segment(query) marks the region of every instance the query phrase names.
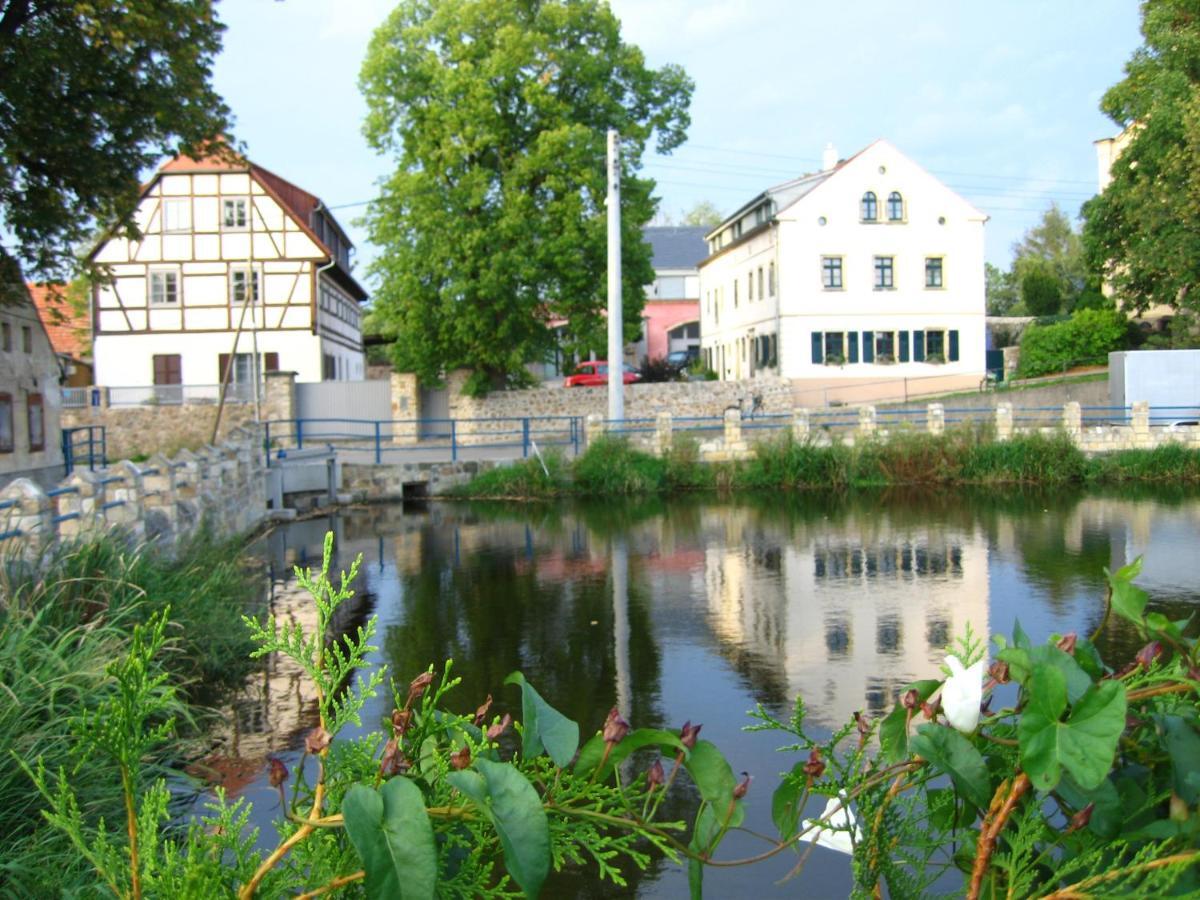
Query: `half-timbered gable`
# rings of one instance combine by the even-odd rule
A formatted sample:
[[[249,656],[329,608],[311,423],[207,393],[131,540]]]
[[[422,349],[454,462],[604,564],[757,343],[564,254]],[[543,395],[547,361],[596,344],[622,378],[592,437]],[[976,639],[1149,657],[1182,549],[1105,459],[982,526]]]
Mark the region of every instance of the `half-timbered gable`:
[[[226,362],[237,353],[231,380],[240,381],[253,374],[253,348],[257,345],[260,369],[278,368],[297,372],[299,381],[362,378],[364,369],[359,307],[366,295],[349,270],[352,246],[334,218],[317,197],[257,165],[212,159],[196,160],[180,157],[165,164],[145,188],[135,216],[141,236],[136,241],[115,235],[101,242],[91,257],[110,271],[112,280],[95,288],[93,302],[94,351],[97,383],[109,386],[169,384],[216,385],[223,379]]]

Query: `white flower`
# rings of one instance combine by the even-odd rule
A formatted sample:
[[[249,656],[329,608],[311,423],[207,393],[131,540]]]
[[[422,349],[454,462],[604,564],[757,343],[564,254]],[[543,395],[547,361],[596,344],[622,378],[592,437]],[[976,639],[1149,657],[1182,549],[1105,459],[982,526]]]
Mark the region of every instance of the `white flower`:
[[[969,668],[964,669],[961,660],[952,654],[945,658],[945,662],[951,671],[950,677],[946,679],[941,695],[941,705],[950,724],[961,732],[969,734],[975,731],[979,721],[985,660],[981,659]]]
[[[847,854],[853,854],[854,843],[862,841],[862,833],[848,804],[844,792],[840,792],[839,797],[829,799],[823,812],[818,820],[807,819],[802,822],[802,829],[806,832],[799,840],[811,841],[819,845]],[[849,832],[853,830],[853,839]]]

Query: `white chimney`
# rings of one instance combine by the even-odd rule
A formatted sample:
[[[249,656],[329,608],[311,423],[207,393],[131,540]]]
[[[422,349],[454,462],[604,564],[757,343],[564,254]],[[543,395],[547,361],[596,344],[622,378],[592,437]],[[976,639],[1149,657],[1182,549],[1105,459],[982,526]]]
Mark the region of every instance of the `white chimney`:
[[[838,156],[837,151],[833,143],[829,142],[825,146],[823,153],[822,170],[825,171],[830,170],[836,167],[838,160]]]

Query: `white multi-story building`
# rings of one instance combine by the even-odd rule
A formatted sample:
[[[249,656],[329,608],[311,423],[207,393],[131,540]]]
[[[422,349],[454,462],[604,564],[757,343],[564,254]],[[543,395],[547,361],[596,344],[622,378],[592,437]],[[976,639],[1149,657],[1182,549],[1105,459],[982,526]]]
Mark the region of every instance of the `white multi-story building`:
[[[161,402],[198,393],[189,386],[216,386],[226,380],[245,389],[257,381],[253,356],[257,348],[259,371],[295,371],[299,382],[363,379],[364,359],[359,306],[368,296],[350,272],[351,243],[334,217],[318,198],[255,164],[237,159],[178,157],[163,165],[143,189],[136,216],[142,238],[136,241],[117,236],[102,240],[91,257],[109,268],[112,280],[93,289],[93,316],[95,383],[107,386],[154,386],[153,398]]]
[[[827,146],[823,170],[770,188],[749,201],[706,236],[711,254],[700,266],[702,352],[708,365],[727,381],[768,373],[815,383],[878,382],[903,378],[939,377],[940,386],[977,385],[985,369],[984,214],[885,141],[879,139],[849,159],[840,161]]]

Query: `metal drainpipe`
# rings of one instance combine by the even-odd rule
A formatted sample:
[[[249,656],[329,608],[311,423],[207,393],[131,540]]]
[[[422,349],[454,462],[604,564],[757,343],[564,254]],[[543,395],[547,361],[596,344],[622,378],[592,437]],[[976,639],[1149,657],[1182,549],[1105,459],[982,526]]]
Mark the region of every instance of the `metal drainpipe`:
[[[779,254],[781,232],[779,220],[775,219],[772,224],[772,230],[774,238],[775,290],[776,316],[775,347],[776,373],[778,377],[782,377],[781,323],[782,293],[782,275]]]
[[[314,298],[314,304],[316,313],[313,324],[315,333],[320,336],[318,325],[320,314],[320,275],[337,264],[337,253],[331,253],[329,262],[317,268],[314,279],[314,290],[317,294]],[[326,208],[319,199],[313,213],[319,212]],[[322,370],[322,380],[324,380],[324,360],[323,347],[319,341],[319,346],[322,350],[321,366]],[[361,323],[360,325],[360,341],[361,339]]]

